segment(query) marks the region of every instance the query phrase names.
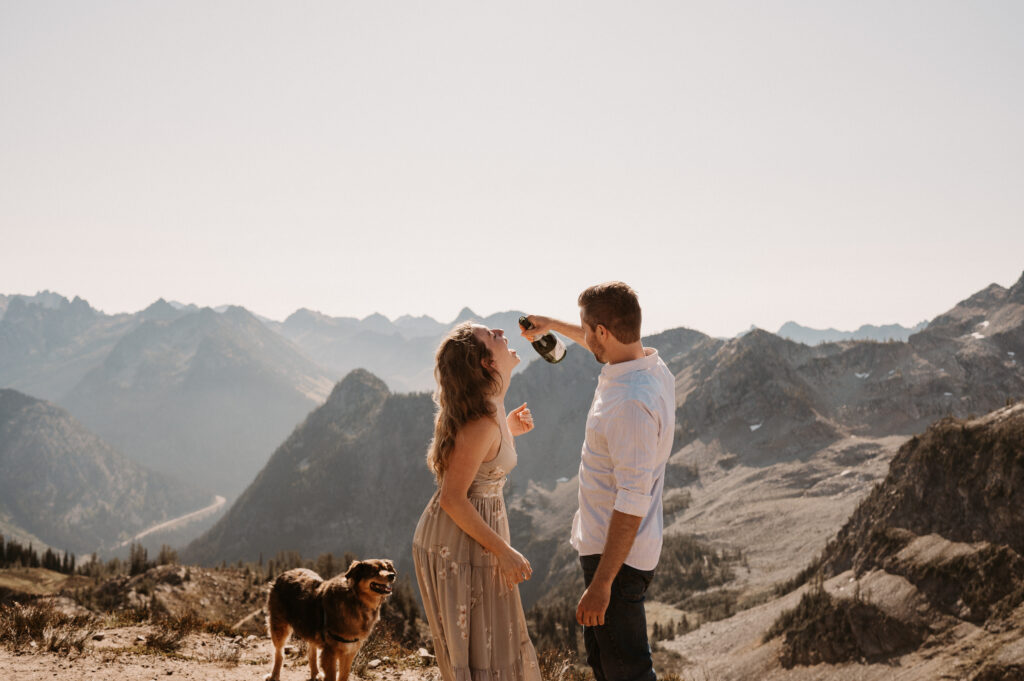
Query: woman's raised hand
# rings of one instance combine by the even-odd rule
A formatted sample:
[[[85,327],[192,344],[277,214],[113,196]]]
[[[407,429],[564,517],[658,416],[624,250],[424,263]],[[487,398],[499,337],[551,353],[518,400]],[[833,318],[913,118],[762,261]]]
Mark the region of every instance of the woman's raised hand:
[[[498,567],[506,585],[510,590],[518,584],[529,579],[532,575],[532,568],[529,562],[523,555],[510,546],[505,550],[497,555]]]
[[[534,427],[533,416],[525,402],[521,406],[515,409],[507,415],[507,423],[511,436],[515,437],[531,431]]]

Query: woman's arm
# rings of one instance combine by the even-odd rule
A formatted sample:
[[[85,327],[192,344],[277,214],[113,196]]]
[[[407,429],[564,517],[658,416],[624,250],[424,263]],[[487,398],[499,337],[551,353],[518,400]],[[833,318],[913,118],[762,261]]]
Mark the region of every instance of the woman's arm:
[[[506,418],[506,422],[511,436],[516,437],[531,431],[534,427],[534,423],[532,415],[526,403],[523,404],[508,414]]]
[[[461,529],[497,558],[500,569],[510,587],[528,578],[532,572],[529,562],[485,522],[477,510],[468,499],[469,488],[482,462],[500,443],[501,435],[497,423],[488,418],[480,418],[464,426],[456,435],[455,444],[442,480],[440,498],[441,507]]]

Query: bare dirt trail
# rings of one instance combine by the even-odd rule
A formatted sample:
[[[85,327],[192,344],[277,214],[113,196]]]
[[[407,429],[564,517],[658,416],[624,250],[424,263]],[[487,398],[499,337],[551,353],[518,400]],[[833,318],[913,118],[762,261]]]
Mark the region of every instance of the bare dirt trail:
[[[150,527],[132,537],[132,538],[121,543],[118,547],[123,547],[134,541],[138,541],[147,536],[156,532],[179,529],[184,526],[192,522],[197,521],[219,511],[226,504],[226,498],[220,495],[216,495],[212,504],[203,508],[158,524]]]

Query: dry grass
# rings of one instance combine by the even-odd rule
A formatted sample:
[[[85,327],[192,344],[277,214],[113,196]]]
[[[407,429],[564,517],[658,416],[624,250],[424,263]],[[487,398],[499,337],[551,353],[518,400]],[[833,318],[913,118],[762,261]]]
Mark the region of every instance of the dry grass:
[[[195,633],[203,632],[224,635],[232,635],[230,627],[221,621],[210,621],[201,617],[192,609],[180,615],[172,616],[154,617],[150,620],[154,627],[154,632],[147,637],[145,647],[156,652],[167,653],[175,652],[179,650],[188,636]]]
[[[402,640],[398,633],[384,622],[380,622],[361,649],[353,662],[352,671],[360,677],[364,677],[369,665],[372,660],[381,660],[385,666],[403,668],[418,666],[421,662],[416,648],[412,648]]]
[[[241,660],[241,649],[237,646],[227,643],[221,642],[215,645],[207,647],[202,654],[202,661],[219,664],[225,666],[237,666]]]
[[[168,628],[155,628],[152,633],[145,637],[145,648],[151,651],[161,653],[172,653],[177,651],[182,647],[185,638],[187,634],[182,631]]]
[[[95,619],[87,615],[68,615],[55,609],[50,603],[45,601],[26,605],[17,604],[6,606],[0,606],[0,642],[16,652],[34,648],[66,655],[83,652],[86,645],[97,629]]]
[[[589,670],[579,664],[578,656],[573,652],[566,650],[547,649],[539,653],[538,658],[542,679],[546,681],[586,681]],[[593,679],[592,674],[589,678]]]

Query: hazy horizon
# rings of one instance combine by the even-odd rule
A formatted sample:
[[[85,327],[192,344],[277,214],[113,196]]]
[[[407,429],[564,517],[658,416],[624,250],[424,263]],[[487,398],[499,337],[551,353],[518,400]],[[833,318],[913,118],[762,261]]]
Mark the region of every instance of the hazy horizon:
[[[274,317],[264,314],[261,310],[234,303],[226,303],[211,305],[204,305],[172,299],[162,296],[141,308],[112,311],[101,308],[85,297],[54,290],[46,289],[32,293],[0,291],[0,295],[11,296],[22,295],[28,297],[47,293],[59,295],[70,301],[77,297],[82,299],[94,309],[108,315],[133,314],[141,311],[161,300],[175,307],[185,307],[192,306],[198,309],[210,308],[219,311],[231,306],[241,306],[249,312],[272,322],[283,322],[292,314],[300,310],[305,309],[334,318],[355,318],[361,320],[380,314],[393,323],[404,317],[418,318],[427,317],[442,324],[454,321],[467,308],[481,319],[512,310],[498,310],[474,309],[470,306],[461,306],[452,314],[442,317],[437,317],[427,314],[416,314],[404,313],[393,315],[375,312],[360,316],[338,313],[332,313],[301,306],[279,317]],[[759,327],[753,324],[738,330],[732,334],[707,334],[720,337],[734,337],[746,332],[753,328],[759,328],[776,333],[786,324],[795,323],[803,327],[821,331],[853,332],[865,326],[881,327],[895,325],[911,329],[918,324],[929,322],[936,315],[913,322],[868,320],[847,328],[825,327],[815,327],[795,318],[786,320],[773,328]],[[652,335],[667,330],[684,326],[680,325],[649,329],[645,322],[644,335]],[[992,281],[1007,288],[1015,282],[1007,284]],[[953,307],[959,300],[948,305],[946,309]],[[964,299],[977,292],[973,291],[969,294],[965,294]],[[704,330],[694,327],[686,327],[699,331]]]
[[[483,315],[510,308],[574,319],[578,291],[601,280],[623,279],[639,290],[648,332],[684,326],[727,338],[754,325],[773,331],[790,319],[809,327],[853,330],[863,324],[918,324],[990,284],[1012,285],[1024,269],[1024,157],[1023,4],[1006,1],[731,2],[541,3],[494,6],[469,2],[282,5],[268,2],[0,1],[0,279],[0,292],[29,294],[44,288],[84,299],[105,312],[139,311],[160,297],[205,306],[236,304],[275,320],[305,306],[332,316],[409,315],[451,320],[465,305]]]

